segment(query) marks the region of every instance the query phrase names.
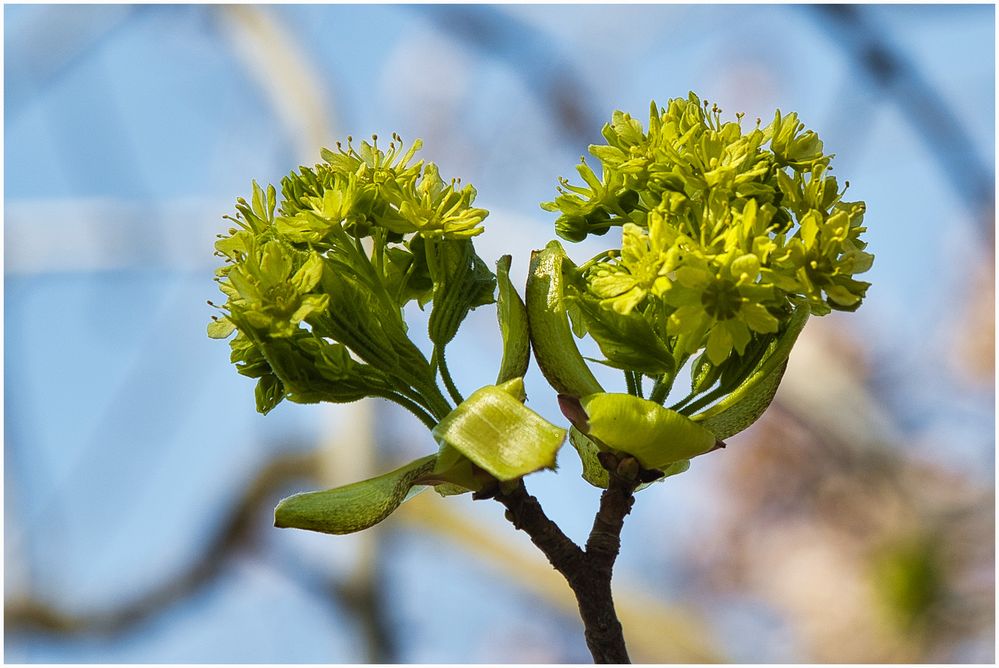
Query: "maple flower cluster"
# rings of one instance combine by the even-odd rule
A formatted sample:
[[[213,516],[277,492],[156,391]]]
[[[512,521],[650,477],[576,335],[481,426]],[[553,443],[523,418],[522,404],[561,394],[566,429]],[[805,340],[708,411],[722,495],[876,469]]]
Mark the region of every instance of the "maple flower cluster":
[[[652,104],[648,131],[633,117],[617,110],[602,132],[608,144],[589,147],[602,166],[599,178],[584,159],[577,168],[585,185],[573,185],[561,178],[558,198],[541,206],[561,214],[555,224],[559,236],[577,242],[592,234],[603,235],[612,227],[622,227],[621,248],[605,252],[579,268],[568,310],[578,335],[588,331],[601,343],[592,310],[593,304],[620,317],[642,316],[678,356],[688,356],[703,348],[711,364],[720,365],[734,353],[742,356],[753,339],[776,333],[796,305],[805,302],[813,315],[825,315],[833,309],[855,311],[870,285],[853,277],[871,268],[873,258],[862,241],[864,202],[846,202],[817,134],[805,129],[795,113],[784,116],[778,111],[770,124],[743,132],[741,114],[736,121],[722,122],[720,109],[691,95],[670,100],[665,109]]]
[[[215,277],[227,300],[209,328],[209,335],[222,339],[239,330],[231,342],[232,359],[240,373],[258,379],[257,408],[265,413],[284,398],[300,402],[357,400],[365,396],[381,396],[405,405],[429,422],[451,410],[434,380],[438,360],[428,361],[408,336],[401,308],[415,299],[421,308],[433,300],[429,335],[440,355],[470,309],[494,301],[496,279],[471,245],[488,211],[471,206],[477,194],[473,186],[443,181],[435,164],[413,161],[420,140],[404,151],[401,139],[394,134],[388,150],[379,149],[376,137],[355,149],[349,138],[346,150],[339,142],[336,151],[322,150],[323,164],[302,168],[282,179],[280,207],[275,187],[264,189],[254,183],[251,201],[237,200],[234,226],[216,242],[216,253],[226,261]]]

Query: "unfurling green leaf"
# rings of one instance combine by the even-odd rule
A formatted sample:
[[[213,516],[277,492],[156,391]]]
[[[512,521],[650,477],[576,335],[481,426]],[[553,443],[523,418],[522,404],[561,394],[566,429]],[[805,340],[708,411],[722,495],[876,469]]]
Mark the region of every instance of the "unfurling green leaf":
[[[423,488],[414,486],[415,481],[434,468],[436,457],[432,455],[414,461],[393,471],[371,479],[328,490],[298,494],[282,500],[275,509],[275,526],[279,528],[297,528],[332,534],[347,534],[366,529],[382,521],[406,500]]]
[[[528,368],[530,359],[530,337],[526,307],[523,301],[510,281],[509,274],[512,259],[510,255],[503,255],[497,263],[497,283],[498,287],[497,308],[497,316],[503,342],[503,355],[497,379],[498,384],[524,376]]]
[[[500,481],[513,480],[543,468],[554,468],[556,454],[565,437],[565,430],[554,426],[523,405],[523,386],[520,378],[500,386],[487,386],[479,389],[442,420],[433,431],[434,437],[452,447]]]
[[[586,329],[596,342],[607,359],[607,364],[617,368],[635,371],[651,376],[675,373],[675,362],[671,353],[662,340],[656,335],[647,319],[635,310],[625,314],[603,307],[591,299],[572,297],[566,297],[568,308],[576,308],[581,315]]]
[[[600,446],[573,426],[569,431],[569,441],[577,451],[583,468],[582,478],[595,487],[606,489],[609,485],[609,473],[599,460],[598,454],[601,450]],[[649,483],[643,483],[638,486],[635,491],[640,491],[645,488],[668,477],[682,473],[690,468],[690,459],[685,459],[672,463],[662,470],[663,476]]]
[[[627,394],[599,393],[580,398],[578,410],[573,410],[566,400],[562,401],[563,411],[576,428],[599,446],[633,455],[645,469],[662,470],[675,463],[707,452],[721,446],[714,434],[681,414],[644,399]]]
[[[430,253],[438,253],[434,260],[438,270],[431,273],[434,280],[433,305],[428,326],[430,340],[438,347],[443,347],[453,339],[461,323],[470,311],[478,306],[493,302],[497,279],[475,252],[472,241],[466,240],[456,240],[426,241]]]
[[[262,414],[266,414],[281,402],[285,395],[285,389],[283,384],[279,378],[272,373],[259,377],[255,390],[256,410]]]
[[[601,387],[587,366],[574,341],[563,301],[563,263],[570,263],[560,243],[552,240],[543,251],[533,251],[526,291],[526,304],[532,345],[538,365],[551,386],[560,393],[577,397],[603,391]]]
[[[597,455],[601,450],[593,441],[581,432],[573,425],[569,430],[568,438],[570,443],[574,448],[579,456],[582,466],[582,478],[593,486],[604,489],[609,488],[609,473],[600,462]]]
[[[226,316],[215,320],[210,321],[207,328],[208,337],[215,339],[226,339],[236,328],[235,326]]]
[[[747,428],[760,417],[772,401],[784,372],[790,352],[809,316],[809,305],[805,302],[800,302],[785,327],[772,342],[756,367],[739,386],[718,403],[691,418],[713,433],[720,439],[725,439]]]

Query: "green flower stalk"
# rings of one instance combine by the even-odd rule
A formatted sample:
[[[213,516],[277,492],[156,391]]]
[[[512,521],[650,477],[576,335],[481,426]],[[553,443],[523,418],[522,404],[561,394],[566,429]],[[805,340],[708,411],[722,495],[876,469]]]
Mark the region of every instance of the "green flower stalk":
[[[338,488],[297,494],[282,501],[275,510],[275,525],[338,534],[356,532],[382,521],[414,493],[431,486],[443,496],[471,493],[474,499],[497,499],[515,528],[526,531],[574,592],[595,662],[629,661],[609,587],[622,525],[639,489],[689,470],[692,459],[726,446],[725,440],[754,423],[772,402],[794,343],[810,315],[858,309],[870,284],[854,278],[871,268],[873,256],[865,251],[862,202],[846,202],[821,141],[791,113],[744,132],[741,115],[731,122],[693,94],[651,109],[648,128],[619,110],[602,132],[607,144],[589,147],[600,168],[578,165],[582,186],[561,179],[557,198],[541,206],[557,214],[556,233],[571,242],[620,228],[620,245],[577,265],[557,240],[533,253],[523,300],[509,278],[512,257],[503,255],[494,274],[474,249],[488,211],[474,207],[475,188],[442,178],[436,165],[416,159],[419,140],[407,149],[397,135],[382,149],[376,139],[322,151],[323,163],[293,171],[277,188],[253,185],[250,201],[238,199],[232,227],[215,244],[224,264],[215,277],[226,300],[207,329],[213,338],[228,338],[236,371],[255,380],[257,409],[265,414],[282,402],[350,402],[374,396],[402,405],[428,428],[434,451],[380,476]],[[567,437],[583,464],[583,478],[604,491],[586,546],[578,546],[551,521],[523,484],[527,475],[555,467],[557,453]],[[494,302],[502,341],[501,368],[465,399],[448,370],[445,352],[471,310]],[[570,425],[555,426],[527,407],[524,380],[532,350]],[[426,352],[412,340],[404,312],[410,304],[429,310]],[[606,391],[592,371],[594,361],[623,371],[626,393]],[[690,390],[670,406],[665,405],[677,378],[689,366]],[[584,359],[575,341],[589,335],[604,359]]]

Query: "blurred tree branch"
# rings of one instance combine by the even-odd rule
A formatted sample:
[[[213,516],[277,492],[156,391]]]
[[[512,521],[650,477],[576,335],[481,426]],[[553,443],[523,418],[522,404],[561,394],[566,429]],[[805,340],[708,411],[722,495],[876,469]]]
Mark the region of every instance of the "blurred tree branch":
[[[855,68],[866,76],[874,86],[883,90],[892,97],[919,137],[932,152],[941,169],[941,173],[978,223],[978,231],[990,247],[994,244],[994,170],[990,170],[977,146],[944,97],[923,75],[919,67],[898,48],[891,43],[870,17],[868,7],[858,5],[818,4],[807,7],[819,20],[819,26],[833,34],[837,45],[851,58]]]
[[[589,141],[595,138],[591,133],[602,125],[589,101],[593,98],[579,71],[546,34],[509,12],[489,5],[419,5],[420,15],[429,19],[441,30],[463,42],[470,48],[505,62],[550,112],[553,127],[569,142]]]
[[[107,635],[124,633],[194,593],[214,579],[225,566],[232,555],[251,546],[253,541],[253,523],[264,507],[269,507],[275,495],[291,481],[312,475],[316,466],[316,455],[312,453],[279,454],[262,468],[230,512],[203,554],[192,562],[188,569],[141,596],[111,610],[80,613],[67,612],[44,600],[28,597],[5,602],[4,620],[7,631],[46,631],[69,635],[85,633]]]

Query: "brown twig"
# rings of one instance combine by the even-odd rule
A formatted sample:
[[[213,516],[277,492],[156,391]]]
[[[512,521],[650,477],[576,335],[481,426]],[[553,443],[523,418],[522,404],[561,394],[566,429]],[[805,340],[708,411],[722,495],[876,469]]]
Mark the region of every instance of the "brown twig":
[[[580,569],[585,556],[582,550],[550,519],[546,515],[536,498],[528,493],[522,479],[511,490],[497,493],[495,498],[507,508],[507,517],[516,529],[525,531],[534,543],[544,554],[555,569],[565,576]]]
[[[544,554],[552,565],[566,580],[575,595],[584,626],[587,645],[596,663],[630,663],[621,626],[614,607],[611,584],[613,567],[620,549],[620,535],[626,515],[630,512],[634,499],[633,494],[639,482],[640,467],[634,458],[609,457],[601,460],[609,472],[610,484],[604,492],[584,551],[565,535],[555,523],[547,517],[537,499],[529,494],[521,479],[509,490],[500,489],[494,497],[507,508],[507,517],[517,529],[524,531]]]

